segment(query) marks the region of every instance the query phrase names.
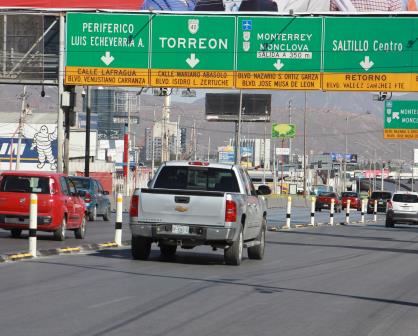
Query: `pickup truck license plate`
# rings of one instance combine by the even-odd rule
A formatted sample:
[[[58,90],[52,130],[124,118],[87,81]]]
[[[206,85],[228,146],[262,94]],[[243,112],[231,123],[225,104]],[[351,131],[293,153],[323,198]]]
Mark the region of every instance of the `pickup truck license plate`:
[[[179,234],[189,234],[189,228],[188,226],[176,225],[172,225],[172,233]]]

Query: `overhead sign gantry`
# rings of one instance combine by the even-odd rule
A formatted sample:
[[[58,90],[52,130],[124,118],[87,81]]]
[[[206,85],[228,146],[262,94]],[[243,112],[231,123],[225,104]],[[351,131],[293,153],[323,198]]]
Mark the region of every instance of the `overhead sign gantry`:
[[[69,13],[67,17],[67,38],[65,83],[73,85],[142,86],[165,87],[300,90],[348,91],[394,91],[405,92],[418,91],[418,37],[418,20],[410,17],[316,17],[217,15],[133,14]]]

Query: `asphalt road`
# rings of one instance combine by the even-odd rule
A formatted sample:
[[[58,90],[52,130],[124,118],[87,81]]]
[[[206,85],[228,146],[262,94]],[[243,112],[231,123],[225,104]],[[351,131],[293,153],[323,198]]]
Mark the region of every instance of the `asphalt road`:
[[[307,335],[330,336],[361,335],[374,336],[416,336],[418,328],[418,228],[405,226],[388,229],[379,223],[365,226],[358,225],[294,229],[290,231],[268,232],[265,260],[259,261],[245,259],[239,267],[223,265],[222,251],[214,252],[205,247],[190,251],[181,250],[176,260],[171,262],[161,261],[155,246],[149,261],[132,261],[128,248],[107,249],[84,255],[62,255],[0,264],[0,323],[2,336],[36,335],[101,335],[185,335],[251,335],[294,336]]]
[[[77,247],[86,244],[112,242],[114,241],[115,231],[115,214],[112,212],[111,220],[107,222],[102,220],[100,216],[97,221],[87,221],[87,229],[85,239],[81,240],[75,238],[73,232],[68,230],[66,233],[66,240],[62,242],[56,241],[53,238],[53,234],[46,232],[37,232],[38,241],[37,242],[37,246],[38,250],[45,250],[57,248],[72,247]],[[0,229],[0,255],[5,255],[20,252],[24,252],[28,250],[28,231],[23,231],[21,237],[16,239],[11,237],[10,231]],[[122,240],[126,240],[130,239],[130,234],[128,224],[128,214],[124,214],[123,219],[124,224],[122,232]]]

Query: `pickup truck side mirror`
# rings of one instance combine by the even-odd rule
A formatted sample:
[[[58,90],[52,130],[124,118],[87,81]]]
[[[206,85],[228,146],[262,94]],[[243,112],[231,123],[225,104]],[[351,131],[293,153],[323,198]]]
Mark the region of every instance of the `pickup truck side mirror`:
[[[147,187],[150,188],[151,188],[152,180],[150,180],[149,182],[148,180]]]
[[[271,188],[269,186],[265,185],[260,185],[257,190],[257,194],[260,195],[267,195],[271,194]]]

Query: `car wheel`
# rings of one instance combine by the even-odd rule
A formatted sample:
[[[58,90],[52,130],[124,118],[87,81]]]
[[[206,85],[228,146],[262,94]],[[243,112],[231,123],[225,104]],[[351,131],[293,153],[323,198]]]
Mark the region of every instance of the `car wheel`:
[[[175,256],[177,248],[177,246],[175,245],[160,244],[160,252],[162,257],[166,259],[173,259]]]
[[[62,221],[62,222],[59,228],[53,232],[53,233],[55,240],[59,241],[63,241],[65,240],[66,226],[66,219],[65,214]]]
[[[266,227],[267,227],[265,218],[263,218],[263,221],[261,229],[259,235],[257,239],[260,243],[261,244],[255,246],[249,247],[247,252],[248,254],[248,258],[251,259],[261,260],[264,256],[265,246],[265,239]]]
[[[11,229],[11,236],[14,238],[19,238],[21,236],[22,230],[23,229]]]
[[[386,218],[385,225],[385,227],[394,227],[394,221],[388,218]]]
[[[90,211],[89,216],[89,221],[95,221],[97,218],[97,206],[94,206],[92,210]]]
[[[229,265],[236,265],[236,266],[240,265],[242,260],[243,242],[243,231],[241,226],[240,231],[238,236],[238,240],[233,242],[232,245],[227,248],[225,248],[224,253],[224,259],[226,264]]]
[[[109,221],[110,219],[110,207],[108,207],[110,206],[106,207],[105,214],[104,212],[103,219],[105,221]]]
[[[131,245],[131,251],[133,259],[138,260],[144,260],[148,259],[151,249],[151,245],[152,241],[148,238],[139,236],[132,236]]]
[[[78,239],[84,239],[86,230],[86,220],[84,216],[83,215],[82,221],[79,228],[78,228],[74,230],[75,238]]]

